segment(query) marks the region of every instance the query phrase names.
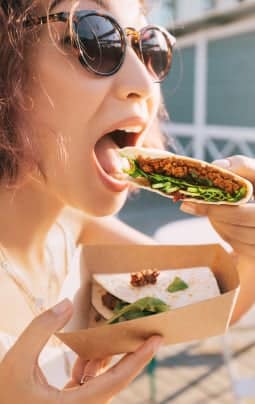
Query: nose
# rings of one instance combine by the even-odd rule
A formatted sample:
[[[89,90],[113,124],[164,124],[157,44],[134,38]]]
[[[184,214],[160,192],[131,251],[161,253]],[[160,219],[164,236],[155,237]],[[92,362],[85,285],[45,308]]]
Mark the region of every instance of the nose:
[[[159,86],[153,81],[152,77],[147,70],[145,65],[140,59],[134,50],[129,45],[127,47],[125,58],[123,65],[115,76],[115,81],[114,85],[115,89],[115,94],[119,99],[124,100],[134,98],[146,100],[152,97],[155,92],[155,87]]]

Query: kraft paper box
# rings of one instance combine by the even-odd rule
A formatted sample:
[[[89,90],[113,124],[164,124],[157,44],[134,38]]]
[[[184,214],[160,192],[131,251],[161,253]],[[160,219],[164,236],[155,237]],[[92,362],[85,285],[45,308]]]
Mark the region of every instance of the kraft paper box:
[[[84,320],[78,311],[76,315],[76,326],[67,332],[60,332],[56,335],[77,354],[87,359],[102,358],[111,355],[129,352],[133,352],[147,338],[152,335],[163,335],[165,345],[192,341],[222,334],[227,330],[239,291],[239,279],[232,258],[220,245],[212,244],[213,245],[189,246],[170,246],[150,245],[86,246],[83,253],[83,260],[81,274],[81,284],[84,277],[82,271],[88,271],[92,273],[110,273],[137,272],[147,268],[156,268],[162,271],[168,269],[183,269],[193,267],[208,267],[213,271],[221,291],[221,295],[213,298],[155,315],[110,325],[103,325],[93,328],[83,329]],[[82,308],[81,295],[78,307]]]

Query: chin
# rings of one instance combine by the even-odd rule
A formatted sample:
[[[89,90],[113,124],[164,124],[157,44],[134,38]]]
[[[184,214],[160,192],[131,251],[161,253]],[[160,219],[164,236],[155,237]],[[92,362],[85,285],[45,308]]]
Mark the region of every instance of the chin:
[[[95,201],[88,204],[88,203],[77,204],[73,207],[78,209],[82,211],[87,215],[98,218],[103,217],[114,215],[118,213],[121,210],[125,203],[127,199],[128,194],[128,190],[122,192],[117,195],[111,196],[111,198],[100,198]]]

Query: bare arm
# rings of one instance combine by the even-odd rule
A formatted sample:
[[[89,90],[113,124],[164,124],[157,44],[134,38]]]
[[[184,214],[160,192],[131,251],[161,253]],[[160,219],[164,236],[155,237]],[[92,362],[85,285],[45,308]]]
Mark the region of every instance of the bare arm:
[[[231,325],[232,324],[239,320],[242,316],[244,314],[251,308],[255,301],[255,292],[254,288],[255,282],[255,258],[242,255],[238,256],[238,270],[240,281],[240,292],[231,321]]]
[[[237,268],[239,273],[241,290],[232,318],[232,323],[236,322],[255,302],[255,292],[254,288],[255,282],[255,203],[251,203],[238,206],[214,205],[207,205],[184,203],[181,208],[185,212],[200,216],[206,215],[210,220],[213,227],[223,239],[231,245],[236,255],[238,262]],[[234,156],[227,159],[222,162],[218,161],[218,165],[226,168],[226,164],[229,164],[228,169],[246,178],[255,184],[255,160],[244,156]]]
[[[156,241],[144,234],[138,231],[116,218],[112,217],[92,219],[94,218],[88,218],[80,211],[69,208],[65,208],[62,213],[59,219],[64,226],[67,227],[73,236],[74,241],[77,246],[81,244],[89,245],[104,244],[155,244]]]
[[[81,234],[80,239],[80,243],[85,244],[151,244],[155,244],[155,241],[151,238],[138,231],[117,219],[115,218],[102,218],[104,219],[91,220],[84,226],[84,230]]]

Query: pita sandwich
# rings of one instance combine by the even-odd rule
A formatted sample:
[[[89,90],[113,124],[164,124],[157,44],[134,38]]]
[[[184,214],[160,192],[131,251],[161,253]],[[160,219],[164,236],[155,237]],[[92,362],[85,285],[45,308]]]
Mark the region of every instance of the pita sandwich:
[[[184,156],[177,155],[169,152],[160,150],[135,147],[127,147],[119,150],[119,154],[123,159],[123,172],[129,182],[137,186],[177,201],[189,201],[201,203],[214,204],[241,205],[248,202],[253,197],[253,186],[249,181],[229,171],[209,163],[199,160]]]
[[[93,279],[92,292],[92,306],[101,317],[98,321],[104,319],[108,324],[112,324],[120,322],[139,318],[160,313],[195,303],[218,296],[220,293],[219,287],[212,271],[206,267],[196,267],[196,268],[177,270],[166,270],[158,272],[157,270],[146,270],[133,274],[95,275]]]

